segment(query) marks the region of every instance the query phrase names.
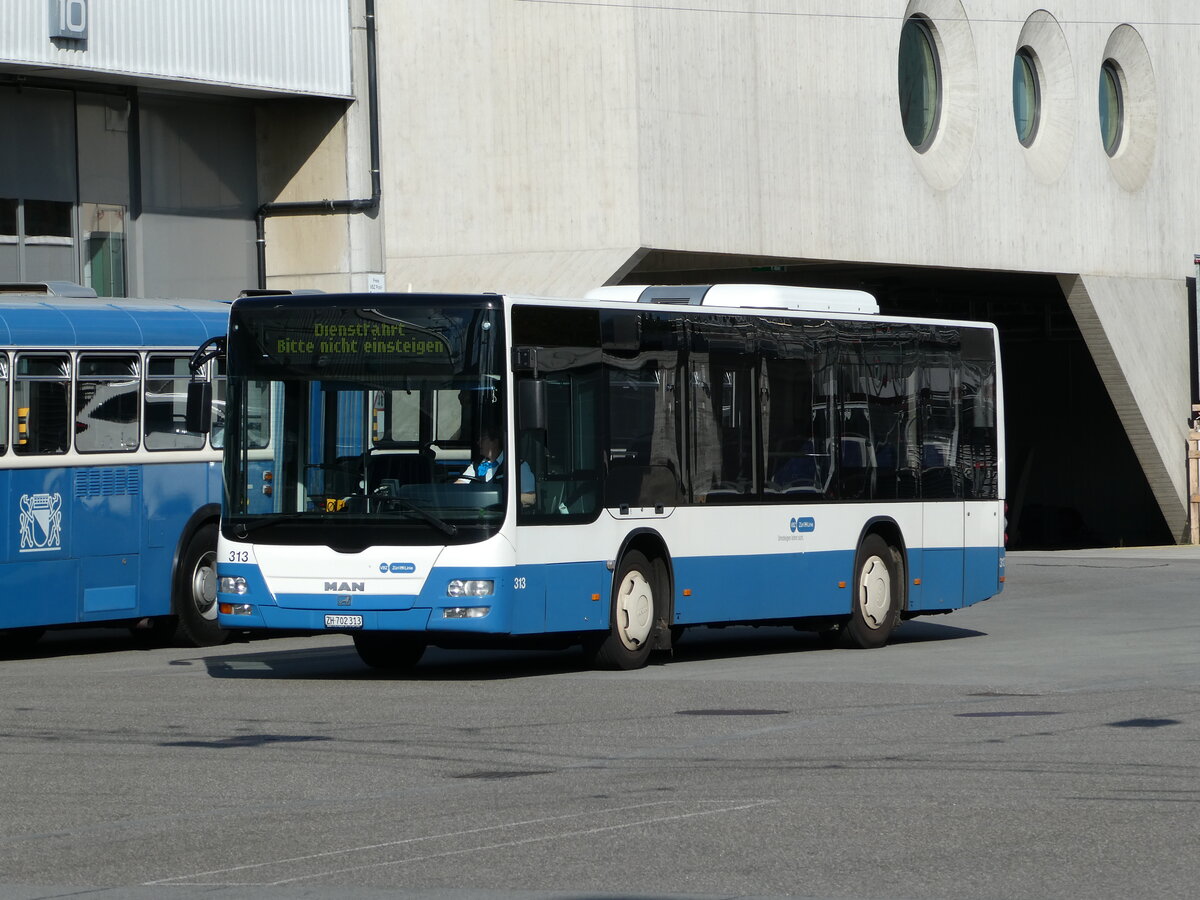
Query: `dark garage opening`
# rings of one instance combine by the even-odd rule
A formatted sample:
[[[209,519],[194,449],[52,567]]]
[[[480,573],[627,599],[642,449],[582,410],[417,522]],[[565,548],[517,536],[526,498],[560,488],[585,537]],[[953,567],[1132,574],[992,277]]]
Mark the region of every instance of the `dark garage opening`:
[[[1010,549],[1051,549],[1172,544],[1173,539],[1055,276],[1050,275],[753,259],[655,251],[621,281],[628,284],[766,283],[862,289],[874,294],[885,314],[992,321],[1000,330],[1006,408],[1008,528]]]

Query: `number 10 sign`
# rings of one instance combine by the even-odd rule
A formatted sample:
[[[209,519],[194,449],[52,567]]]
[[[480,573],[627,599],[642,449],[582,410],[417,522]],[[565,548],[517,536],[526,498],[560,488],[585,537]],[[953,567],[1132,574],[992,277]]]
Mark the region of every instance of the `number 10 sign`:
[[[49,0],[49,23],[50,37],[73,40],[86,40],[88,35],[88,9],[87,0]]]

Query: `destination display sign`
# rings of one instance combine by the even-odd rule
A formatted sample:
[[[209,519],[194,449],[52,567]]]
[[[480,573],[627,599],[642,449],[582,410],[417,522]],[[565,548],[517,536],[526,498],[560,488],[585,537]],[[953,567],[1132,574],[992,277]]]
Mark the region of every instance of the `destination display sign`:
[[[488,346],[496,340],[498,311],[478,305],[431,306],[417,303],[360,307],[251,303],[235,304],[230,333],[230,360],[237,359],[237,366],[252,377],[277,378],[288,372],[299,377],[323,379],[352,379],[456,372],[479,351],[467,348]]]
[[[447,345],[443,340],[423,330],[415,330],[406,325],[371,322],[344,324],[314,322],[305,330],[290,329],[284,334],[271,335],[269,348],[276,355],[362,355],[397,354],[408,356],[422,356],[433,354],[444,357],[447,352]]]

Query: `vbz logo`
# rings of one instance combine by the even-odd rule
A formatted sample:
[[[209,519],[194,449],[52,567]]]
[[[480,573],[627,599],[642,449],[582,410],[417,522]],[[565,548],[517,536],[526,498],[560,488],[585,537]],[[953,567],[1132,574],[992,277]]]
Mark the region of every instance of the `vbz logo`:
[[[85,40],[88,35],[88,9],[87,0],[49,0],[50,34],[51,38],[62,38],[74,40]]]
[[[789,520],[789,528],[792,533],[806,533],[815,531],[815,519],[811,517],[795,517]]]

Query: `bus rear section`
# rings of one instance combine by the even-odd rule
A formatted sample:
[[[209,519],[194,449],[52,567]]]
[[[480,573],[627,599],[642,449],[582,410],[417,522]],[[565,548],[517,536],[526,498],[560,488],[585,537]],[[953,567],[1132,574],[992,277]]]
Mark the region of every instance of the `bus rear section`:
[[[0,564],[5,590],[0,609],[0,644],[9,652],[27,647],[49,627],[80,625],[130,626],[146,637],[206,644],[224,639],[215,611],[215,554],[221,489],[220,434],[186,434],[183,421],[189,358],[198,341],[225,331],[228,303],[100,299],[84,296],[60,297],[44,284],[40,293],[11,293],[0,297],[0,319],[9,342],[0,349],[0,488],[9,499]],[[217,373],[206,369],[200,377],[213,379]]]

